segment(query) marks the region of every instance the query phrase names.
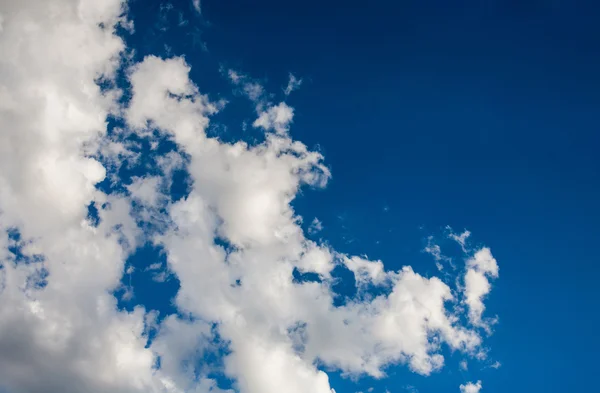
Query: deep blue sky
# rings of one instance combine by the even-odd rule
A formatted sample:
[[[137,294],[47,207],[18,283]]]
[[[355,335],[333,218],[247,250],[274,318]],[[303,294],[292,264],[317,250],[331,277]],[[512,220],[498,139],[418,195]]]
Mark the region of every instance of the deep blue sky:
[[[489,245],[500,266],[500,275],[487,302],[489,312],[501,318],[488,342],[492,359],[502,362],[500,370],[480,369],[485,365],[473,363],[469,372],[460,374],[456,365],[460,357],[451,358],[441,374],[426,379],[392,368],[388,381],[359,381],[360,388],[371,386],[383,393],[385,386],[395,393],[412,384],[422,392],[458,391],[458,384],[482,378],[485,393],[593,391],[596,354],[600,349],[596,326],[600,322],[596,284],[599,268],[600,162],[597,151],[600,146],[600,25],[597,21],[600,8],[582,1],[537,0],[505,1],[328,1],[202,0],[202,17],[194,14],[190,1],[173,1],[173,11],[160,10],[160,2],[137,0],[130,5],[137,32],[127,39],[139,59],[146,54],[183,55],[192,66],[192,79],[212,98],[225,97],[231,87],[218,71],[220,66],[235,68],[259,79],[269,91],[280,94],[290,71],[305,82],[287,101],[296,111],[291,135],[323,152],[334,177],[325,191],[306,190],[294,205],[307,223],[319,216],[326,228],[320,235],[339,250],[383,259],[389,269],[411,264],[423,272],[435,273],[434,263],[421,252],[428,234],[441,235],[445,225],[472,231],[474,242]],[[250,102],[235,101],[216,118],[229,128],[214,130],[224,139],[241,133],[241,121],[253,119]],[[332,386],[340,392],[353,392],[352,384],[333,375]],[[178,11],[190,23],[178,28]]]

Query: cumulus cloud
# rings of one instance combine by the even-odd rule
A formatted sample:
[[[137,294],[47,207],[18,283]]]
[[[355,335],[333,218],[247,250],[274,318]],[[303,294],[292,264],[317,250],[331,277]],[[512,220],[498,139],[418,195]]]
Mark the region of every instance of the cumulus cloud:
[[[256,127],[260,127],[267,131],[274,130],[278,133],[283,134],[288,131],[294,115],[294,110],[284,102],[282,102],[277,105],[271,107],[260,113],[258,118],[254,121],[253,126]]]
[[[477,381],[476,383],[469,382],[469,383],[462,385],[461,383],[460,388],[460,392],[463,393],[479,393],[482,387],[481,381]]]
[[[106,196],[93,187],[105,177],[105,168],[90,156],[106,132],[106,116],[114,110],[117,93],[101,90],[96,83],[99,78],[112,79],[125,45],[114,33],[116,25],[123,20],[124,3],[116,0],[99,2],[59,0],[23,1],[2,1],[4,22],[0,42],[0,146],[0,224],[3,239],[0,304],[0,385],[11,392],[121,392],[158,391],[162,385],[152,371],[154,356],[145,346],[143,309],[139,308],[128,314],[116,311],[116,300],[108,291],[118,286],[127,253],[135,247],[137,229],[129,214],[129,203],[120,196]],[[95,200],[105,207],[99,212],[99,227],[89,226],[86,205]],[[8,236],[18,232],[22,248],[19,253],[6,249]],[[31,259],[32,263],[22,263],[23,258]]]
[[[331,176],[321,154],[292,139],[289,131],[295,110],[286,104],[263,101],[264,88],[243,88],[249,98],[258,101],[255,127],[265,130],[264,140],[252,146],[244,142],[226,143],[205,133],[213,115],[224,108],[204,95],[188,76],[191,68],[184,58],[148,56],[134,65],[122,61],[126,46],[115,32],[118,24],[126,24],[126,4],[119,0],[34,0],[27,2],[3,1],[0,70],[0,361],[0,387],[13,393],[50,392],[227,392],[209,376],[213,370],[202,362],[208,354],[224,354],[217,367],[235,382],[235,389],[243,393],[332,392],[328,376],[317,363],[351,376],[366,375],[381,379],[390,364],[403,364],[425,376],[443,367],[442,345],[472,357],[480,350],[485,296],[490,292],[489,280],[498,277],[498,264],[486,247],[468,258],[463,288],[452,288],[436,277],[424,277],[408,266],[393,272],[381,261],[341,254],[323,244],[307,239],[292,204],[302,187],[325,187]],[[167,270],[181,281],[174,303],[178,312],[163,319],[139,306],[129,312],[119,310],[113,293],[129,270],[124,261],[148,238],[167,253]],[[123,181],[116,170],[127,159],[138,160],[140,152],[126,142],[128,133],[151,141],[157,134],[174,142],[177,149],[155,159],[157,171]],[[360,295],[336,306],[333,271],[338,266],[353,272]],[[173,202],[164,193],[177,169],[185,170],[191,179],[189,194]],[[123,67],[130,86],[125,104],[118,89],[100,89],[97,82],[104,79],[112,87],[118,67]],[[109,170],[122,187],[110,192],[97,187]],[[472,326],[461,325],[460,309],[446,306],[465,301]],[[124,130],[107,132],[107,116],[120,116]],[[294,272],[313,273],[319,279],[298,282],[294,278]],[[162,222],[161,231],[148,232],[144,225],[149,219]],[[89,205],[97,206],[97,224],[88,219]],[[247,84],[243,76],[230,72],[232,82]],[[383,290],[372,296],[361,296],[373,286]],[[162,264],[147,263],[151,272],[164,268]]]
[[[474,256],[467,261],[467,270],[464,277],[465,285],[465,302],[469,309],[469,318],[472,324],[483,327],[489,331],[491,321],[483,321],[482,317],[485,307],[483,300],[486,295],[491,291],[491,284],[489,279],[497,278],[499,269],[495,258],[493,257],[489,248],[483,248],[476,252]]]

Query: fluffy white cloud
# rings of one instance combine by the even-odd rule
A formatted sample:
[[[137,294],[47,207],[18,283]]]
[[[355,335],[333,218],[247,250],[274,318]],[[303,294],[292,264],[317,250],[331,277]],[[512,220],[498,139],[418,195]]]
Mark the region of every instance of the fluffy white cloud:
[[[267,131],[274,130],[279,134],[283,134],[287,132],[293,119],[294,113],[293,108],[289,107],[286,103],[282,102],[277,105],[268,107],[266,110],[259,113],[259,117],[254,121],[253,126],[256,127],[260,127]]]
[[[0,388],[13,392],[211,392],[220,391],[202,363],[203,356],[227,343],[229,351],[222,366],[242,393],[300,392],[331,393],[328,376],[314,365],[322,364],[351,375],[367,374],[379,378],[389,364],[402,363],[424,376],[444,366],[441,345],[472,355],[479,349],[481,338],[476,330],[461,325],[459,316],[446,305],[464,298],[473,325],[482,325],[483,300],[490,290],[488,279],[498,277],[498,265],[486,247],[467,260],[464,290],[454,291],[437,277],[425,278],[407,266],[398,271],[386,270],[383,262],[342,255],[305,237],[291,204],[302,186],[323,187],[331,176],[320,155],[288,135],[294,112],[286,103],[268,104],[262,87],[250,87],[238,73],[228,75],[236,83],[244,83],[246,94],[257,102],[255,126],[267,131],[261,144],[226,143],[205,133],[210,117],[224,106],[210,101],[189,78],[190,67],[183,58],[148,57],[127,69],[132,98],[121,108],[117,90],[101,91],[96,81],[113,79],[126,46],[115,33],[115,26],[124,22],[125,4],[118,0],[34,0],[20,2],[2,1],[2,32],[0,36],[0,230]],[[172,315],[157,324],[156,315],[138,307],[131,313],[119,311],[112,291],[119,287],[126,259],[145,236],[132,217],[131,201],[144,206],[142,220],[161,220],[165,226],[152,240],[166,250],[169,269],[181,282],[174,304],[190,321]],[[127,195],[105,194],[94,187],[105,177],[106,168],[92,156],[100,152],[108,166],[119,166],[124,158],[139,159],[125,141],[107,137],[106,120],[110,113],[122,116],[127,128],[120,132],[150,139],[155,129],[174,140],[179,150],[155,160],[163,174],[136,177],[126,187]],[[335,307],[332,271],[340,263],[354,273],[360,294]],[[190,195],[170,204],[161,190],[170,184],[174,169],[186,168],[192,180]],[[86,218],[91,201],[99,208],[99,224],[93,226]],[[294,281],[294,270],[317,275],[318,279],[302,282]],[[365,296],[372,285],[383,290],[378,296]]]
[[[371,261],[355,256],[350,258],[343,257],[344,263],[349,270],[353,272],[356,280],[359,285],[371,283],[378,285],[382,284],[388,276],[385,271],[383,263],[380,261]]]
[[[145,347],[143,308],[124,314],[116,311],[116,300],[108,291],[117,286],[123,271],[123,260],[134,245],[138,230],[128,214],[129,203],[118,196],[108,197],[95,190],[94,184],[104,179],[105,170],[100,163],[89,157],[106,131],[106,116],[114,109],[116,93],[102,92],[96,83],[99,78],[112,78],[125,44],[114,33],[115,26],[122,21],[123,3],[118,0],[102,1],[42,0],[36,1],[1,1],[4,21],[0,41],[0,224],[2,231],[0,314],[0,386],[10,392],[124,392],[157,391],[163,388],[152,369],[155,355]],[[96,229],[86,222],[86,206],[93,200],[106,204],[100,213],[101,223]],[[8,229],[19,232],[22,240],[17,243],[22,255],[18,257],[6,249]],[[18,260],[29,257],[33,262],[26,264]]]
[[[478,381],[475,383],[470,382],[464,385],[460,385],[460,389],[461,393],[479,393],[482,387],[481,381]]]
[[[491,285],[488,278],[497,278],[499,269],[496,261],[493,257],[489,248],[483,248],[476,252],[474,256],[467,261],[467,270],[464,277],[465,291],[465,302],[469,308],[469,318],[472,324],[483,327],[489,331],[490,327],[490,323],[482,320],[482,315],[485,309],[483,299],[491,291]]]
[[[162,125],[163,131],[173,136],[191,159],[188,168],[195,184],[190,196],[170,207],[170,216],[177,230],[165,234],[160,240],[167,251],[170,266],[182,283],[176,302],[180,308],[205,320],[218,322],[220,334],[231,343],[232,353],[227,357],[226,370],[248,393],[281,390],[285,381],[303,391],[309,390],[328,391],[326,377],[312,366],[317,360],[348,373],[383,376],[383,368],[393,362],[407,362],[416,373],[428,374],[440,368],[445,360],[438,352],[440,342],[468,353],[475,351],[481,340],[477,333],[457,325],[457,318],[446,311],[445,303],[454,299],[451,289],[437,278],[426,279],[407,267],[398,272],[386,272],[382,262],[353,257],[342,257],[343,263],[354,273],[359,284],[391,285],[391,293],[368,301],[351,302],[341,307],[334,307],[328,275],[334,265],[329,251],[305,239],[290,204],[301,184],[322,185],[330,173],[320,164],[321,156],[285,135],[267,134],[264,143],[252,147],[243,143],[227,144],[206,136],[200,131],[205,119],[191,120],[202,110],[190,111],[190,104],[202,101],[194,95],[173,102],[166,92],[173,90],[164,85],[154,93],[165,103],[156,103],[156,108],[169,106],[169,113],[163,116],[188,124],[200,124],[194,141],[176,125],[161,118],[163,111],[147,111],[141,123]],[[154,76],[170,72],[178,73],[158,80],[175,80],[190,92],[197,91],[187,79],[188,68],[179,60],[159,60],[150,57],[130,74],[135,92],[139,78],[137,69]],[[293,283],[292,274],[294,267],[318,273],[324,282]],[[236,247],[229,254],[213,241],[218,234]],[[265,359],[272,359],[276,367],[263,369]],[[144,80],[146,90],[153,80]],[[137,117],[130,116],[135,127]],[[136,110],[134,95],[131,106]]]

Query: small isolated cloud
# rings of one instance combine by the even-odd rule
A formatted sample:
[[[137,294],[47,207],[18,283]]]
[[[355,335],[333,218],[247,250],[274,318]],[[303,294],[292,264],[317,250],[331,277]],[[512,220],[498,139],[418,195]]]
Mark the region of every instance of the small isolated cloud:
[[[435,261],[439,262],[440,261],[449,261],[450,259],[442,254],[440,245],[434,243],[434,241],[433,236],[429,236],[427,240],[428,240],[427,244],[423,251],[433,257]]]
[[[266,131],[273,130],[279,134],[283,134],[287,133],[294,116],[294,109],[286,104],[285,102],[282,102],[277,105],[272,106],[260,113],[258,118],[254,121],[253,126],[256,128],[262,128]]]
[[[162,267],[162,263],[161,262],[158,262],[151,264],[144,270],[148,271],[153,270],[157,270],[161,268]]]
[[[201,13],[201,1],[199,0],[192,0],[192,3],[195,10],[199,13]]]
[[[424,251],[432,256],[436,261],[440,261],[442,259],[441,250],[440,246],[436,244],[428,244],[424,249]]]
[[[468,369],[468,362],[466,360],[462,360],[459,364],[459,368],[464,371],[467,371]]]
[[[482,386],[481,381],[478,381],[475,383],[470,382],[464,385],[460,384],[460,392],[463,393],[479,393],[482,388]]]
[[[441,247],[435,243],[433,235],[427,238],[427,244],[422,251],[430,255],[434,258],[437,269],[440,271],[444,270],[444,263],[448,263],[452,268],[456,268],[452,262],[452,258],[446,256],[442,254]]]
[[[458,243],[461,247],[463,251],[463,252],[467,252],[466,246],[466,242],[469,237],[470,237],[471,233],[470,231],[466,230],[460,234],[454,233],[451,227],[449,226],[446,227],[449,232],[448,237],[452,239]]]
[[[258,102],[260,100],[264,93],[264,89],[262,85],[256,82],[248,82],[250,83],[246,83],[243,87],[244,91],[250,100],[254,102]]]
[[[309,234],[313,235],[319,232],[323,229],[323,225],[321,221],[317,218],[315,217],[311,223],[308,230],[309,232]]]
[[[259,82],[240,72],[233,69],[229,69],[225,71],[222,67],[221,72],[226,74],[231,83],[241,88],[241,92],[249,98],[253,102],[257,105],[262,106],[266,104],[265,90],[263,86]]]
[[[411,385],[408,385],[403,388],[409,393],[419,393],[419,391],[415,386]]]
[[[236,86],[234,93],[246,96],[255,106],[255,110],[259,115],[265,111],[265,108],[273,107],[273,104],[269,102],[270,95],[268,95],[263,85],[257,80],[239,71],[232,69],[226,69],[221,66],[221,73],[225,75],[234,86]]]
[[[227,71],[227,75],[232,83],[236,84],[240,83],[243,77],[243,75],[232,69],[230,69]]]
[[[288,96],[295,90],[296,90],[300,87],[302,83],[302,79],[299,79],[295,77],[292,73],[290,73],[288,83],[284,91],[285,95]]]
[[[168,271],[160,271],[162,272],[157,272],[152,275],[152,280],[159,283],[164,282],[168,279],[170,275]]]
[[[493,257],[489,248],[483,248],[476,252],[474,256],[467,261],[467,270],[464,277],[465,291],[465,302],[469,309],[469,319],[472,324],[483,328],[489,331],[491,322],[494,321],[483,321],[482,316],[485,309],[483,301],[484,297],[491,291],[491,285],[489,279],[497,278],[499,269],[495,258]]]

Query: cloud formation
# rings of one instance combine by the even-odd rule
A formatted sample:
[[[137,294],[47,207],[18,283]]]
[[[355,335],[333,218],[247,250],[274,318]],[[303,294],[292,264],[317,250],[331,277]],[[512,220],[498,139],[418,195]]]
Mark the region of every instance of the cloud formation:
[[[285,89],[284,88],[284,93],[287,97],[288,96],[295,90],[299,89],[302,84],[303,80],[298,78],[291,73],[289,75],[289,80],[287,85]]]
[[[481,381],[478,381],[475,383],[470,382],[463,385],[460,385],[460,392],[463,393],[479,393],[482,387]]]
[[[190,66],[183,58],[150,56],[133,65],[122,61],[127,48],[115,29],[121,24],[128,24],[124,0],[47,0],[14,2],[2,1],[0,82],[0,387],[13,393],[50,392],[222,392],[203,359],[210,353],[222,353],[219,366],[240,393],[332,392],[325,368],[382,379],[389,364],[405,364],[416,373],[427,375],[443,367],[442,345],[474,357],[482,345],[480,328],[488,329],[483,301],[491,289],[489,279],[498,277],[498,266],[488,247],[467,255],[463,288],[452,288],[436,277],[423,277],[408,266],[396,271],[386,270],[383,262],[345,255],[306,238],[291,203],[303,187],[325,187],[331,176],[320,153],[312,151],[289,135],[295,110],[282,101],[276,105],[264,100],[263,88],[250,87],[239,74],[228,73],[234,83],[244,83],[244,92],[258,105],[254,126],[264,131],[264,140],[252,146],[244,142],[226,143],[205,133],[212,118],[224,105],[210,101],[189,78]],[[130,312],[119,310],[113,293],[126,271],[125,260],[146,240],[164,248],[169,270],[181,283],[174,302],[179,313],[161,319],[140,305]],[[156,145],[159,137],[174,142],[176,150],[155,158],[159,172],[135,177],[120,190],[109,192],[97,187],[111,168],[140,153],[124,141],[130,134]],[[332,272],[339,265],[354,273],[360,295],[336,306]],[[167,191],[174,169],[184,168],[191,179],[189,195],[173,201]],[[471,327],[461,324],[460,314],[446,306],[462,299],[467,305]],[[128,101],[120,100],[124,92],[116,88],[116,73],[122,66],[129,82]],[[109,133],[106,120],[111,115],[121,120],[123,129]],[[294,281],[295,270],[316,275],[318,280]],[[149,231],[139,222],[160,221],[160,230]],[[88,217],[89,205],[97,206],[97,224]],[[381,290],[377,296],[359,296],[371,287]],[[301,83],[295,79],[289,92]]]

